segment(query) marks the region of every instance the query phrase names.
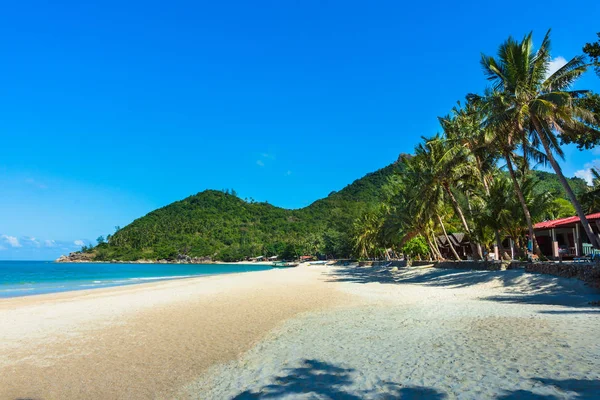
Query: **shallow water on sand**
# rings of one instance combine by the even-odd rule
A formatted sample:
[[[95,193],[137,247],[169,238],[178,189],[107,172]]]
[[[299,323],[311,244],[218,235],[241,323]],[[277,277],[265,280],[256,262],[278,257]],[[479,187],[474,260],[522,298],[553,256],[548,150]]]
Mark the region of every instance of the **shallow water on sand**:
[[[49,261],[0,261],[0,298],[16,297],[41,294],[127,285],[162,280],[166,280],[199,276],[267,270],[273,268],[268,265],[244,264],[227,265],[219,264],[154,264],[92,263],[56,263]]]

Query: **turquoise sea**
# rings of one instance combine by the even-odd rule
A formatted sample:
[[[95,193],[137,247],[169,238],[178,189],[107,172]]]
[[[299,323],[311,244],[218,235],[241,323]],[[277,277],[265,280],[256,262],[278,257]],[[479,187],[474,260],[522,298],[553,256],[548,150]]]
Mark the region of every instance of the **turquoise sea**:
[[[201,276],[267,270],[273,268],[270,266],[250,264],[225,265],[205,264],[136,264],[84,263],[56,263],[49,261],[0,261],[0,298],[14,297],[116,286],[128,285],[147,282]]]

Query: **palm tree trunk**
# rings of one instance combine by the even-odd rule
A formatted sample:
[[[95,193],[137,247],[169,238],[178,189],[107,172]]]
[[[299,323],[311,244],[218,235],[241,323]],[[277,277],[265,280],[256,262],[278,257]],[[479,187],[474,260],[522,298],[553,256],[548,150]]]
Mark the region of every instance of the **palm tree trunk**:
[[[533,225],[530,212],[527,205],[523,194],[516,176],[510,157],[507,153],[504,153],[504,157],[507,163],[507,167],[516,192],[522,207],[525,217],[529,232],[529,236],[532,241],[533,250],[535,254],[539,256],[541,255],[533,227]]]
[[[539,122],[536,118],[532,118],[533,122],[535,126],[547,156],[560,182],[565,190],[581,221],[583,228],[587,235],[590,242],[596,249],[600,249],[600,243],[594,234],[592,229],[580,204],[564,175],[551,150],[547,139],[542,132]]]
[[[444,188],[450,199],[452,204],[455,211],[458,215],[465,230],[465,232],[469,237],[470,245],[472,252],[473,258],[478,252],[476,246],[472,242],[472,238],[471,231],[467,223],[466,219],[462,210],[459,204],[454,195],[450,189],[448,185],[444,185]]]
[[[476,158],[477,168],[478,169],[481,176],[481,179],[486,193],[488,197],[490,194],[489,186],[487,181],[486,178],[482,165],[483,164],[480,158],[481,157],[474,157]]]
[[[460,257],[456,251],[452,243],[449,238],[442,220],[438,213],[437,215],[436,215],[442,229],[444,235],[454,256],[455,256],[456,260],[460,260]]]
[[[464,233],[470,234],[471,232],[468,225],[463,212],[459,204],[454,195],[448,186],[445,185],[444,188],[450,199],[454,209],[458,215],[464,228],[466,232]]]
[[[497,243],[499,259],[502,259],[502,249],[503,251],[501,236],[500,237],[500,232],[497,228],[494,233],[495,233],[496,245]]]
[[[434,256],[435,259],[436,257],[439,261],[443,260],[443,256],[439,250],[437,246],[437,242],[435,240],[435,234],[433,234],[433,241],[432,240],[429,236],[430,235],[426,235],[428,243],[432,252]],[[433,233],[433,231],[430,226],[430,231]]]
[[[467,203],[470,218],[473,220],[473,213],[472,208],[470,202],[470,198],[467,191],[466,193],[465,191],[465,195]],[[477,250],[477,254],[479,258],[479,259],[483,260],[484,259],[483,254],[482,247],[480,243],[476,243],[475,245]]]

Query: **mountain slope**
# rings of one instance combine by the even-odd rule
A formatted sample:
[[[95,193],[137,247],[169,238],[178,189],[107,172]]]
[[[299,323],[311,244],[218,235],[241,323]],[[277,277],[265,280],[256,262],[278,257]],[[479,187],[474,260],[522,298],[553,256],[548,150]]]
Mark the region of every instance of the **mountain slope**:
[[[381,189],[391,175],[402,172],[403,163],[396,162],[355,181],[338,192],[334,192],[302,209],[290,210],[276,207],[267,203],[247,202],[228,192],[207,190],[151,212],[115,233],[109,240],[88,251],[95,260],[106,260],[173,259],[182,254],[192,257],[206,257],[226,261],[232,261],[259,255],[278,255],[288,259],[303,254],[325,254],[337,257],[346,257],[352,255],[352,243],[351,236],[353,223],[365,209],[377,205],[380,201]],[[541,181],[538,190],[566,197],[556,175],[535,170],[536,177]],[[570,183],[577,195],[585,191],[585,182],[578,178],[571,178]]]
[[[341,190],[302,209],[294,210],[283,209],[266,203],[247,202],[229,193],[211,190],[205,191],[151,212],[145,216],[136,220],[110,237],[108,243],[100,244],[93,250],[96,260],[174,259],[179,253],[195,257],[210,257],[226,261],[230,261],[257,255],[280,255],[292,257],[306,253],[314,254],[320,252],[340,257],[348,255],[352,252],[349,234],[353,221],[365,209],[379,202],[380,189],[392,174],[401,170],[401,164],[395,163],[355,181]]]

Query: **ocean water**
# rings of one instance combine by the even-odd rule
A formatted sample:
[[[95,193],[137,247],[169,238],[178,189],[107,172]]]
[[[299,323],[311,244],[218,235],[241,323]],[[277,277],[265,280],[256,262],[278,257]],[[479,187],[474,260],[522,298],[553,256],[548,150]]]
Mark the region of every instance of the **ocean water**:
[[[0,298],[14,297],[107,287],[127,285],[162,280],[167,280],[199,276],[269,270],[273,267],[266,265],[245,264],[227,265],[203,264],[125,264],[95,263],[56,263],[49,261],[0,261]]]

